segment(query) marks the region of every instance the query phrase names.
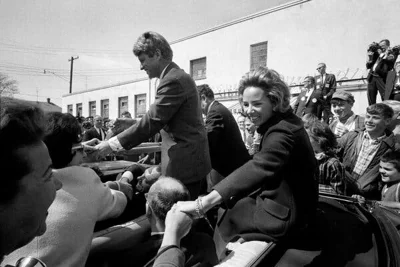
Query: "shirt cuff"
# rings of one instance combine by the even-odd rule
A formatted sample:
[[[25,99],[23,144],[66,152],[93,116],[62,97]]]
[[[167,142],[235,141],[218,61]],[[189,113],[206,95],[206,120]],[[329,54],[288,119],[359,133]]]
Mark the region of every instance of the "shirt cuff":
[[[121,145],[117,137],[118,136],[115,136],[111,138],[108,141],[109,146],[110,146],[113,151],[120,151],[124,149]]]

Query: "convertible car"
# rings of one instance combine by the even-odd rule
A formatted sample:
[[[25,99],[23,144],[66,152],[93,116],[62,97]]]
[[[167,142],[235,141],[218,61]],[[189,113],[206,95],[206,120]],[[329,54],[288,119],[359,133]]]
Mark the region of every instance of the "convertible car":
[[[304,235],[280,243],[257,241],[229,243],[218,252],[221,260],[219,266],[277,266],[281,267],[296,266],[314,266],[385,267],[400,267],[400,214],[396,211],[379,206],[376,202],[368,202],[364,205],[360,204],[353,198],[320,192],[317,217],[311,231]],[[101,266],[100,262],[107,261],[107,253],[114,253],[133,244],[137,245],[149,236],[149,225],[144,215],[123,224],[118,224],[96,232],[93,239],[91,252],[88,264],[95,262],[97,266]],[[218,248],[218,240],[215,240]],[[132,266],[136,266],[132,260]]]

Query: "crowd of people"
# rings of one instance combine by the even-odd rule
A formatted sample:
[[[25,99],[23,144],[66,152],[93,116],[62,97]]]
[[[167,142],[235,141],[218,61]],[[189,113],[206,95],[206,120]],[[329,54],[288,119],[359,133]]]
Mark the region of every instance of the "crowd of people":
[[[69,114],[54,112],[45,114],[38,108],[4,102],[1,107],[0,138],[0,153],[2,180],[0,210],[0,255],[6,264],[27,262],[51,266],[85,266],[90,251],[92,238],[97,222],[122,216],[135,210],[142,210],[148,221],[149,233],[144,239],[100,256],[109,266],[213,266],[223,259],[212,236],[217,233],[222,243],[258,240],[275,242],[301,239],[315,225],[319,190],[354,198],[362,204],[369,200],[400,211],[400,178],[399,125],[400,103],[396,98],[399,82],[400,64],[396,62],[395,71],[386,66],[386,72],[394,71],[394,75],[385,75],[384,83],[394,87],[380,95],[387,100],[382,103],[373,102],[373,92],[382,82],[380,63],[394,59],[388,55],[389,45],[387,39],[381,42],[377,57],[369,50],[367,66],[372,69],[368,87],[368,96],[371,102],[364,115],[353,113],[352,108],[355,102],[353,95],[345,91],[336,91],[336,80],[334,75],[326,73],[326,63],[317,64],[318,77],[306,76],[303,89],[292,106],[290,90],[277,71],[262,67],[245,74],[239,82],[238,93],[243,112],[236,120],[228,109],[216,100],[212,89],[208,84],[197,86],[192,78],[173,62],[173,52],[164,37],[154,32],[146,32],[139,37],[132,51],[150,78],[160,78],[155,100],[144,117],[137,121],[127,113],[122,118],[110,123],[110,129],[104,129],[105,123],[102,117],[94,115],[92,127]],[[136,162],[117,177],[116,181],[103,182],[96,172],[82,164],[88,153],[95,154],[96,159],[107,156],[111,153],[130,149],[156,136],[161,135],[161,160],[150,165]]]

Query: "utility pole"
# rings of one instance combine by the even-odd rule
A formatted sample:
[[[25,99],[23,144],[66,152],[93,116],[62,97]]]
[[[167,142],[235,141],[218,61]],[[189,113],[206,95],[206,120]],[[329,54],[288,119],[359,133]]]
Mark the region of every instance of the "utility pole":
[[[71,62],[70,75],[70,88],[69,92],[71,95],[72,91],[72,85],[73,69],[73,61],[80,58],[78,57],[80,56],[75,57],[75,59],[72,55],[71,58],[72,59],[67,60]]]

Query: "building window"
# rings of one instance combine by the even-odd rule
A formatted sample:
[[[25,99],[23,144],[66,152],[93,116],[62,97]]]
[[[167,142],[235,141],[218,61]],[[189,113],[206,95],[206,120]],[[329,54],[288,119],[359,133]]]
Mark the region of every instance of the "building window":
[[[81,117],[82,115],[82,103],[78,103],[77,105],[76,103],[76,115],[77,117]]]
[[[71,105],[67,105],[67,112],[72,115],[73,113],[73,108],[72,103]]]
[[[96,114],[96,101],[92,101],[90,102],[89,103],[89,115],[90,117],[94,117]]]
[[[119,117],[121,117],[121,115],[124,111],[128,111],[128,98],[127,96],[125,97],[119,97],[118,102],[119,100]]]
[[[206,77],[206,57],[202,58],[193,60],[190,61],[190,71],[191,75],[194,80],[205,79]]]
[[[136,95],[135,98],[135,117],[139,118],[143,117],[146,113],[146,94],[142,94],[140,95]]]
[[[104,118],[102,119],[106,118],[109,118],[109,100],[107,99],[103,100],[101,100],[101,116]]]
[[[267,54],[268,42],[261,42],[263,43],[254,44],[250,46],[250,70],[253,70],[260,66],[265,67],[267,66]]]

